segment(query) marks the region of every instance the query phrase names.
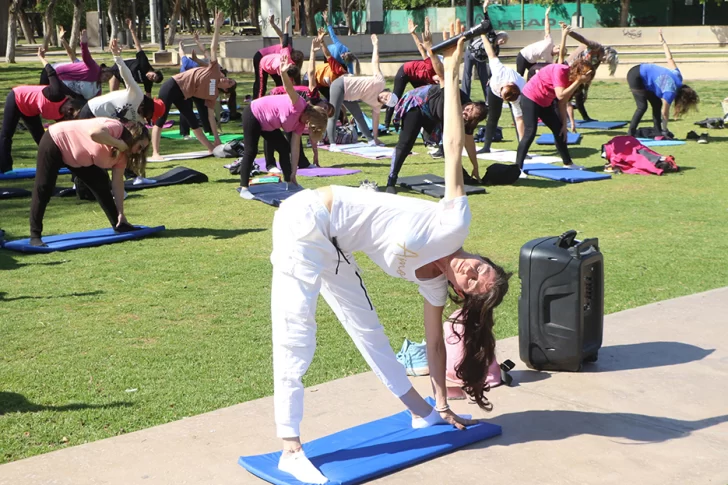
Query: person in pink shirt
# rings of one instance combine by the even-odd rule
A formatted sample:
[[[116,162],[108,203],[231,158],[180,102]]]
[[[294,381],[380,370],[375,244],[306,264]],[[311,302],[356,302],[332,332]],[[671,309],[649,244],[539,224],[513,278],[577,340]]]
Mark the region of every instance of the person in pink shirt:
[[[124,171],[127,167],[136,172],[142,171],[146,162],[146,151],[150,142],[149,132],[142,123],[128,122],[107,118],[94,118],[83,120],[75,120],[52,125],[40,140],[37,158],[37,168],[30,210],[30,245],[43,247],[42,234],[44,213],[55,187],[59,169],[66,167],[89,188],[101,206],[115,232],[126,232],[136,229],[128,223],[124,213]],[[109,184],[108,169],[112,169],[111,190]]]
[[[87,100],[101,94],[101,85],[110,80],[113,76],[113,69],[108,67],[103,64],[100,66],[95,62],[90,53],[88,47],[88,40],[86,30],[81,31],[81,39],[82,62],[73,62],[54,65],[59,79],[71,90]],[[47,85],[48,81],[44,71],[41,75],[40,84]]]
[[[49,82],[49,86],[16,86],[9,92],[5,103],[2,128],[0,132],[0,174],[13,169],[12,146],[13,138],[19,122],[21,118],[35,142],[39,144],[45,131],[43,126],[42,119],[57,121],[74,119],[84,106],[84,100],[66,97],[64,87],[58,79],[52,66],[45,61],[44,55],[45,51],[41,47],[37,53],[45,65],[45,69]]]
[[[285,74],[283,81],[287,95],[270,95],[255,100],[243,111],[242,120],[244,139],[244,154],[240,174],[241,180],[239,197],[252,200],[253,196],[248,189],[251,169],[258,151],[258,144],[260,136],[278,151],[279,159],[285,182],[296,183],[296,172],[300,155],[300,139],[307,125],[312,145],[321,140],[328,119],[326,109],[322,107],[309,104],[296,91],[289,76]],[[293,66],[287,56],[281,55],[281,73],[287,73]],[[290,142],[286,139],[285,132],[291,132]]]
[[[529,77],[528,81],[522,91],[521,100],[521,107],[523,114],[524,134],[519,143],[517,153],[516,162],[522,169],[529,149],[535,138],[539,117],[553,133],[556,147],[566,168],[583,169],[584,167],[573,164],[568,149],[566,141],[567,133],[567,104],[580,85],[591,80],[593,73],[589,64],[585,61],[579,61],[569,66],[559,63],[548,65],[540,70],[535,76]],[[562,48],[565,43],[569,28],[563,32]],[[554,106],[554,101],[558,101],[558,113]]]
[[[291,45],[290,26],[290,17],[286,18],[284,27],[285,33],[281,31],[275,23],[275,19],[272,14],[268,20],[270,25],[276,32],[281,40],[280,44],[263,48],[256,53],[253,58],[254,73],[255,77],[253,91],[253,99],[261,98],[265,95],[268,76],[271,76],[276,86],[281,86],[283,85],[280,63],[281,54],[285,54],[292,60],[296,67],[287,74],[295,79],[300,79],[300,70],[304,59],[303,52],[292,49]]]

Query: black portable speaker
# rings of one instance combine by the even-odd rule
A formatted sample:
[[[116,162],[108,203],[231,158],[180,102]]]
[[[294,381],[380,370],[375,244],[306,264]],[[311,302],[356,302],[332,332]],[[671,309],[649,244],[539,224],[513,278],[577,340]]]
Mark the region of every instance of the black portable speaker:
[[[546,237],[530,241],[521,248],[519,264],[519,275],[522,287],[519,302],[519,356],[528,367],[539,370],[579,371],[583,362],[596,362],[602,342],[603,332],[603,306],[604,284],[603,257],[599,250],[598,239],[575,240],[576,231],[566,231],[559,237]]]

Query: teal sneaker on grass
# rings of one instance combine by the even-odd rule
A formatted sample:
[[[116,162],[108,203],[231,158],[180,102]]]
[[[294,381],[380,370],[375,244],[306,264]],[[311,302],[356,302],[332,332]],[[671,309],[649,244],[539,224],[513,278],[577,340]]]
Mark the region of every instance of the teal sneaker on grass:
[[[405,368],[408,376],[424,376],[429,375],[429,367],[427,358],[426,345],[424,339],[421,344],[415,343],[406,338],[402,346],[401,350],[397,353],[396,358]]]

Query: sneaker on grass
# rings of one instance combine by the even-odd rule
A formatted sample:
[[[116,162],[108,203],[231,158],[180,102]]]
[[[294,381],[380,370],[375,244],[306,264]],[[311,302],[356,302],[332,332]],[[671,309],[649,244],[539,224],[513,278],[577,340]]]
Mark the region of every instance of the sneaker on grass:
[[[427,359],[426,344],[424,340],[421,344],[415,343],[406,338],[401,349],[396,356],[397,360],[405,367],[407,375],[412,376],[422,376],[429,375],[429,367]]]
[[[440,159],[444,158],[444,154],[443,149],[442,147],[439,147],[437,151],[431,154],[431,157],[434,159]]]

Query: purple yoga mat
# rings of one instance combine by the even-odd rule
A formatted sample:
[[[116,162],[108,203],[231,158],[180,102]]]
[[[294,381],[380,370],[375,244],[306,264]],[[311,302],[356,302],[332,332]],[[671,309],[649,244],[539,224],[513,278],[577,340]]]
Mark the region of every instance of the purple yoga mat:
[[[297,175],[312,177],[324,177],[350,175],[361,172],[360,170],[347,169],[330,167],[315,167],[311,167],[297,170]],[[266,171],[265,158],[257,158],[255,162],[259,170]]]

